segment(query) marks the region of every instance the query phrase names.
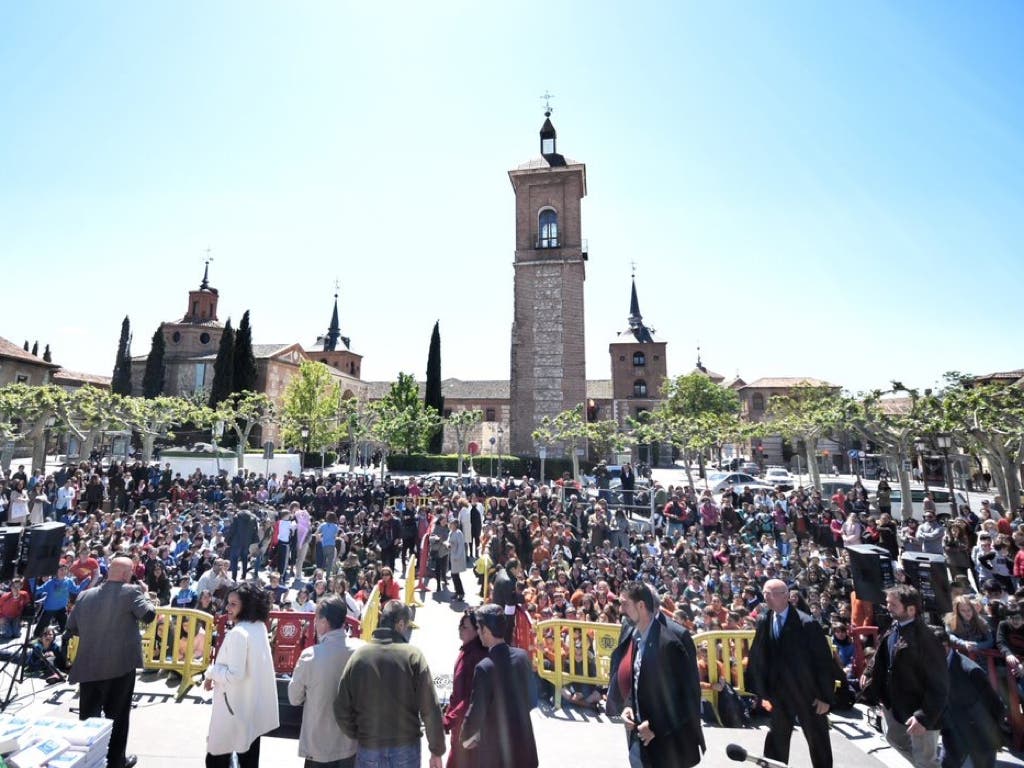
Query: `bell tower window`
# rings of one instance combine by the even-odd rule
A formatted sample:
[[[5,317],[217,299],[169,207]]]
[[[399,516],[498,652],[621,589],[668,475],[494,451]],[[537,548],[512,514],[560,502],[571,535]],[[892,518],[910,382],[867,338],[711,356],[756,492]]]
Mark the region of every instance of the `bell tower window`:
[[[559,247],[558,228],[558,216],[556,211],[550,208],[546,208],[541,211],[539,215],[539,230],[538,247],[542,249]]]
[[[646,364],[646,357],[643,351],[638,351],[633,353],[633,367],[644,367]]]
[[[633,396],[642,398],[647,396],[647,386],[646,381],[642,379],[639,379],[634,382],[633,389]]]

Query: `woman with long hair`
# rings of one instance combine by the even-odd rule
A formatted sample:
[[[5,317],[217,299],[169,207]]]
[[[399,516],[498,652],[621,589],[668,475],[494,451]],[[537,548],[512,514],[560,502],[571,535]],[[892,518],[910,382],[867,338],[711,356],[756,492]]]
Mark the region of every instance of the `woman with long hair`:
[[[226,605],[228,615],[234,626],[225,636],[215,662],[206,672],[205,689],[214,693],[207,747],[206,768],[230,768],[232,753],[236,754],[239,768],[254,768],[259,765],[260,736],[279,727],[276,684],[267,624],[269,618],[270,596],[257,584],[247,581],[228,593]]]
[[[951,643],[959,650],[966,653],[978,650],[988,649],[994,647],[994,636],[987,620],[978,610],[970,595],[962,594],[953,599],[953,610],[945,616],[945,624],[950,636]]]

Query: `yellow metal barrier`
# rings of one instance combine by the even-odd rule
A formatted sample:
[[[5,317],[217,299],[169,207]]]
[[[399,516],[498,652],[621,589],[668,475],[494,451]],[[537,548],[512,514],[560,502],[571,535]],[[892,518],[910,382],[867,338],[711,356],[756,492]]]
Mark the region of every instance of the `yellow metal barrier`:
[[[569,683],[582,683],[607,687],[610,677],[610,657],[618,643],[622,627],[618,624],[585,622],[556,619],[541,622],[535,625],[536,638],[535,665],[539,676],[554,685],[555,707],[560,707],[562,690]]]
[[[176,693],[176,700],[181,701],[193,685],[197,683],[196,677],[204,672],[212,661],[215,618],[203,611],[165,607],[158,607],[154,621],[143,627],[141,639],[144,669],[176,671],[182,678]],[[68,663],[73,663],[78,649],[78,636],[73,636],[69,642],[67,652]]]
[[[411,555],[405,575],[404,590],[404,601],[405,605],[413,607],[423,607],[423,603],[417,599],[415,592],[417,581],[417,560],[415,555]]]
[[[535,626],[536,635],[535,666],[540,677],[555,687],[555,707],[560,707],[562,689],[571,682],[607,687],[610,680],[610,657],[619,642],[622,627],[618,624],[598,623],[555,619],[541,622]],[[754,634],[752,630],[699,633],[693,637],[698,648],[706,642],[708,651],[707,663],[709,688],[702,688],[702,698],[711,702],[717,714],[718,692],[713,685],[720,679],[719,670],[720,665],[723,678],[740,694],[748,693],[745,687],[746,660]]]
[[[375,586],[368,597],[361,620],[361,640],[366,641],[371,640],[374,631],[378,625],[380,609],[380,596],[378,587]]]

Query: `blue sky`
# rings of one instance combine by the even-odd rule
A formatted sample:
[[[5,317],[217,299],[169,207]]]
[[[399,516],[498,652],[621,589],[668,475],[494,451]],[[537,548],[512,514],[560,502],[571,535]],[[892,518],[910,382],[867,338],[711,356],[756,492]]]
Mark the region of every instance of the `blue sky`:
[[[8,278],[0,305],[0,336],[51,344],[55,360],[72,369],[110,373],[122,316],[132,318],[135,354],[144,354],[158,322],[179,318],[212,248],[211,282],[221,291],[221,320],[251,310],[256,342],[312,342],[329,320],[335,277],[341,282],[341,324],[364,359],[363,378],[392,379],[402,370],[423,377],[431,328],[440,319],[445,377],[507,378],[512,307],[513,195],[506,171],[537,154],[543,91],[552,91],[561,152],[588,165],[583,234],[591,244],[586,289],[588,375],[608,377],[608,342],[628,315],[630,263],[635,260],[642,312],[668,347],[670,373],[689,371],[700,343],[706,365],[728,376],[817,376],[858,392],[893,380],[928,387],[947,370],[982,372],[1023,367],[1024,207],[1023,6],[1019,3],[632,3],[57,3],[0,5],[0,261]]]

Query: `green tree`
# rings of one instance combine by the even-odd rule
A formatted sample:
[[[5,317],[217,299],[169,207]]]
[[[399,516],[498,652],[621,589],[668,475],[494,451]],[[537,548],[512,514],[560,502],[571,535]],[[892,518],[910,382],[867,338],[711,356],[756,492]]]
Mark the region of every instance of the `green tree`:
[[[436,321],[432,332],[428,354],[424,399],[424,405],[429,408],[433,408],[437,414],[444,414],[444,399],[442,393],[441,354],[441,343],[439,329],[439,321]],[[444,433],[442,427],[430,434],[428,452],[436,455],[442,453]]]
[[[142,398],[130,397],[124,399],[125,411],[124,419],[130,429],[139,435],[142,446],[142,461],[151,462],[156,439],[161,438],[174,439],[174,428],[186,423],[197,420],[198,407],[185,398],[169,396],[159,396],[154,398]]]
[[[547,416],[543,417],[539,426],[532,434],[533,440],[544,448],[561,445],[571,458],[573,471],[573,479],[578,480],[580,476],[578,449],[582,449],[585,444],[588,434],[587,423],[585,417],[582,403],[573,408],[567,409],[557,414],[554,418]]]
[[[252,346],[252,333],[250,323],[250,314],[247,309],[243,315],[234,339],[233,375],[232,388],[233,392],[255,392],[257,388],[258,369]]]
[[[114,393],[126,396],[131,395],[131,337],[129,316],[125,316],[122,322],[121,330],[114,369],[112,374],[111,389]]]
[[[332,378],[326,365],[312,361],[302,361],[298,374],[289,383],[284,394],[281,421],[283,428],[283,441],[285,445],[300,447],[303,451],[318,452],[335,444],[340,430],[337,421],[338,405],[341,398],[340,387]],[[304,441],[301,435],[303,427],[309,430],[308,437]]]
[[[163,393],[165,382],[165,342],[162,323],[154,333],[149,354],[148,354],[142,383],[143,397],[152,398],[159,396]]]
[[[104,432],[112,430],[124,430],[127,425],[126,417],[128,406],[124,397],[108,390],[86,385],[75,390],[69,397],[70,430],[81,440],[80,456],[86,457],[90,456],[97,442],[101,439]]]
[[[265,394],[249,391],[232,394],[213,410],[213,421],[223,422],[225,429],[233,433],[236,439],[236,453],[239,469],[244,467],[245,454],[252,432],[257,426],[264,427],[276,420],[276,408],[272,400]]]
[[[31,386],[24,384],[10,384],[0,389],[0,421],[16,426],[16,434],[32,443],[32,469],[45,469],[47,432],[52,428],[63,429],[70,423],[67,392],[55,385]]]
[[[400,373],[396,382],[392,384],[388,394],[379,402],[388,407],[378,410],[377,436],[380,442],[385,443],[390,451],[400,451],[407,455],[425,449],[430,436],[440,425],[440,415],[434,408],[424,405],[419,396],[418,386],[412,374]],[[387,439],[381,439],[386,433]]]
[[[220,342],[214,365],[214,375],[208,403],[210,407],[214,409],[234,391],[234,352],[235,334],[229,317],[226,323]]]
[[[458,474],[461,478],[463,472],[463,458],[471,431],[483,421],[483,413],[480,409],[455,411],[444,420],[444,424],[451,430],[455,439],[458,457]]]
[[[712,382],[706,375],[699,373],[692,373],[665,380],[662,390],[662,402],[658,407],[668,416],[696,416],[702,414],[735,414],[739,412],[739,398],[735,392]]]
[[[939,419],[941,404],[931,390],[919,391],[894,381],[889,390],[877,390],[855,397],[847,397],[838,402],[843,410],[843,423],[857,434],[876,445],[892,459],[897,468],[902,500],[901,515],[905,520],[912,515],[911,476],[903,467],[903,462],[913,457],[915,443],[923,437],[933,435],[941,429]]]
[[[1021,487],[1020,468],[1024,461],[1024,388],[1011,384],[998,384],[994,383],[975,385],[971,379],[957,374],[947,374],[947,386],[941,397],[942,417],[941,429],[955,436],[958,441],[985,459],[996,487],[1012,509],[1021,503]]]
[[[764,432],[776,433],[793,441],[803,441],[808,469],[813,485],[820,490],[820,477],[816,456],[816,451],[818,439],[829,434],[844,423],[843,412],[836,388],[827,386],[798,385],[791,389],[791,395],[772,397],[769,403],[768,420],[764,426]]]
[[[49,344],[46,344],[43,355],[43,360],[46,362],[52,362],[52,357],[50,348]]]

